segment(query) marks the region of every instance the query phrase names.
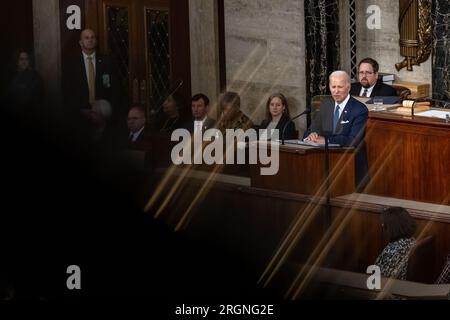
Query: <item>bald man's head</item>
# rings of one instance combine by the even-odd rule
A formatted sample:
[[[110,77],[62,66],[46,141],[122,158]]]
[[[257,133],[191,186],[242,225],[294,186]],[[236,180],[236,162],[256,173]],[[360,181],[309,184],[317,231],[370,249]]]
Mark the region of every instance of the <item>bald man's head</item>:
[[[335,71],[329,75],[329,86],[331,94],[336,102],[340,104],[346,99],[349,94],[351,85],[351,81],[349,75],[344,71]]]
[[[92,29],[85,29],[81,32],[80,37],[80,39],[79,43],[81,48],[83,52],[89,55],[95,52],[96,47],[97,45],[97,41],[95,33]]]

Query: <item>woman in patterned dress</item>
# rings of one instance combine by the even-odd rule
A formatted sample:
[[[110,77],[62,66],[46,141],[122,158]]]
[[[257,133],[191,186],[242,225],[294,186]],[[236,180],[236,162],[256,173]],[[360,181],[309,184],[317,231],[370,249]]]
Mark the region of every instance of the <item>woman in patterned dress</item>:
[[[388,243],[376,260],[375,264],[380,267],[382,276],[386,277],[395,278],[401,280],[405,280],[407,272],[408,261],[410,253],[416,241],[414,237],[414,234],[416,230],[416,222],[409,214],[407,210],[401,207],[391,207],[383,210],[381,218],[383,233]]]

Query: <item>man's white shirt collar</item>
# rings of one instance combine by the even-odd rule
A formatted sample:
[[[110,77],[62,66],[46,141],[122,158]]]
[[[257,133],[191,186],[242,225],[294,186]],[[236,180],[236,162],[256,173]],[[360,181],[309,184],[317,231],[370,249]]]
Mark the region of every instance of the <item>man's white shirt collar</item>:
[[[130,134],[134,137],[132,137],[132,141],[135,142],[143,130],[144,130],[145,126],[144,125],[141,129],[134,133],[132,133]]]
[[[339,110],[339,116],[341,116],[343,111],[345,108],[351,96],[350,97],[350,93],[343,102],[339,104],[336,101],[335,102],[335,106],[334,110],[336,110],[336,107],[339,105],[340,109]]]
[[[368,88],[367,88],[367,97],[370,97],[374,88],[376,84],[375,82],[375,84]],[[363,96],[364,92],[366,89],[366,87],[365,89],[362,85],[361,87],[360,96]]]
[[[82,53],[85,61],[86,60],[87,60],[88,57],[92,57],[93,61],[94,62],[95,62],[96,56],[96,52],[94,52],[90,55],[86,54],[83,50]]]

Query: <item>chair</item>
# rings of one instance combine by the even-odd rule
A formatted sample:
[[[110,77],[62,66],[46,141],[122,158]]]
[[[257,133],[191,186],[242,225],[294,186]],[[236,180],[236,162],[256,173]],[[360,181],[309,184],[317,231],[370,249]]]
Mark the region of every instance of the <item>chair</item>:
[[[400,102],[404,101],[403,100],[407,99],[410,94],[411,96],[411,91],[410,89],[403,86],[397,85],[395,84],[390,85],[396,90],[396,95],[400,97]]]
[[[320,112],[321,106],[326,105],[332,105],[334,109],[334,101],[331,95],[317,95],[312,98],[311,105],[311,110],[310,121],[311,119],[310,127],[314,128],[316,132],[331,131],[332,131],[332,123],[330,122],[329,124],[330,128],[324,128],[321,117],[321,113]]]
[[[433,272],[430,267],[430,262],[433,261],[434,255],[434,236],[429,236],[417,241],[411,251],[408,261],[406,280],[409,281],[425,283],[433,283],[435,279]]]

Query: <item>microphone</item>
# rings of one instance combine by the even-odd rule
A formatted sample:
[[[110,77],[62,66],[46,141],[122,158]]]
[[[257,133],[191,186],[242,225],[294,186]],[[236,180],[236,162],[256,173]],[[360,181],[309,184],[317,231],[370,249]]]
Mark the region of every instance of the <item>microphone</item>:
[[[281,139],[282,143],[283,146],[284,144],[285,136],[284,136],[286,128],[287,128],[288,124],[292,122],[296,119],[306,114],[310,114],[312,109],[308,108],[306,110],[292,118],[287,121],[283,127]]]
[[[163,107],[163,105],[166,100],[166,99],[179,90],[179,88],[183,85],[184,81],[180,79],[180,80],[177,81],[177,86],[176,84],[175,89],[171,90],[169,94],[164,98],[161,103],[158,103],[159,107],[156,109],[153,108],[150,113],[154,116],[154,115],[158,114]]]

